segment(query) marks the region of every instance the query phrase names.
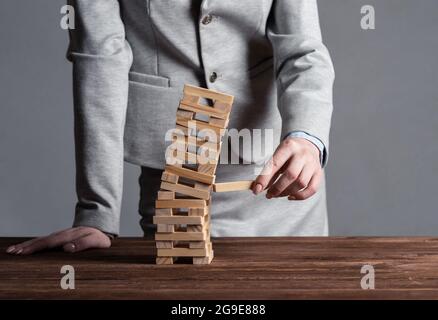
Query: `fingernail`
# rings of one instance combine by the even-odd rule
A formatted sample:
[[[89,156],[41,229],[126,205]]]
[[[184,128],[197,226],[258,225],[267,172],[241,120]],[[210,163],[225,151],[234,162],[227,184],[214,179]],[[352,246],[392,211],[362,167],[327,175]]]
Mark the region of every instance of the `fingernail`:
[[[293,196],[289,196],[288,199],[291,200],[295,200],[297,199]]]
[[[15,250],[15,246],[11,246],[9,247],[8,247],[6,251],[7,253],[11,253]]]
[[[17,256],[18,255],[22,253],[23,252],[23,248],[20,248],[18,251],[14,252]]]
[[[261,191],[262,193],[263,187],[260,183],[258,183],[255,188],[255,193],[256,195],[260,193]]]
[[[267,199],[271,199],[273,197],[272,194],[268,193],[267,192],[266,197]]]

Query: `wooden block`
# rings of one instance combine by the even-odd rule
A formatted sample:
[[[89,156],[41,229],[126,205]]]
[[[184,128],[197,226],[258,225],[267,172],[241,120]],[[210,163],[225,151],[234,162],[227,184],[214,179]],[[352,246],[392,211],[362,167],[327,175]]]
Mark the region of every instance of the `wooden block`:
[[[202,217],[207,215],[208,213],[208,208],[206,207],[204,208],[190,208],[188,214],[190,216],[202,216]]]
[[[217,126],[222,128],[226,128],[228,126],[229,122],[229,120],[227,119],[221,119],[213,118],[214,117],[210,118],[209,123],[210,125]]]
[[[220,155],[220,151],[222,143],[222,142],[219,143],[218,152],[212,149],[204,148],[202,146],[198,148],[197,153],[199,155],[205,159],[214,159],[215,163],[217,163]],[[199,161],[200,164],[208,164],[211,162],[203,162]]]
[[[174,184],[166,182],[162,182],[160,187],[163,189],[168,190],[174,191],[173,194],[176,192],[185,195],[190,196],[201,199],[205,199],[206,200],[210,198],[210,192],[208,191],[197,189],[192,187],[179,184]],[[160,197],[159,200],[161,200]]]
[[[162,174],[161,180],[164,181],[171,183],[177,183],[179,176],[173,173],[164,171]]]
[[[200,113],[196,113],[193,119],[207,123],[209,122],[210,118],[210,116],[206,114]]]
[[[207,115],[213,117],[221,119],[228,119],[230,113],[225,110],[216,109],[216,108],[197,104],[189,102],[190,101],[182,100],[179,106],[180,109],[193,112]]]
[[[177,117],[179,117],[187,119],[193,119],[194,115],[194,112],[185,110],[178,109],[176,113]]]
[[[193,241],[189,243],[189,248],[195,249],[198,248],[208,248],[208,242],[206,241]]]
[[[172,265],[174,262],[175,258],[173,257],[156,257],[156,264],[159,265]]]
[[[232,108],[231,104],[226,103],[219,101],[215,101],[214,108],[221,111],[229,113],[231,112],[231,108]]]
[[[172,216],[173,214],[173,210],[171,208],[159,209],[156,208],[155,211],[155,215],[158,216]]]
[[[192,217],[203,217],[204,219],[204,223],[199,225],[202,227],[202,230],[206,230],[209,224],[210,220],[210,216],[208,213],[208,209],[206,209],[202,212],[196,212],[196,214],[193,214],[190,210],[200,210],[198,209],[189,209],[189,216]],[[187,229],[188,231],[190,226],[191,227],[195,227],[198,225],[187,225]],[[193,232],[201,232],[194,229],[190,229]]]
[[[214,175],[216,171],[217,165],[218,164],[200,164],[198,167],[198,172],[203,173],[209,174],[210,175]]]
[[[169,249],[173,248],[173,242],[171,241],[156,241],[156,248],[159,249]],[[195,243],[197,243],[196,241]]]
[[[183,99],[184,101],[188,101],[195,104],[198,104],[200,100],[200,97],[195,95],[185,94],[183,94]]]
[[[194,188],[198,189],[199,190],[211,191],[212,189],[212,185],[208,184],[200,183],[201,182],[197,182],[194,184]]]
[[[173,200],[156,200],[155,206],[157,209],[164,208],[203,208],[207,205],[206,204],[205,200],[191,199],[177,199]]]
[[[196,225],[203,224],[204,222],[204,217],[198,216],[167,216],[169,217],[163,216],[154,216],[153,219],[153,223],[159,225],[159,224],[176,225],[183,224],[192,225]]]
[[[214,126],[215,126],[219,127],[224,128],[228,127],[228,118],[227,120],[212,118],[210,118],[210,121],[208,123]]]
[[[178,138],[174,138],[173,142],[169,147],[170,149],[179,150],[180,150],[182,154],[182,150],[186,151],[188,146],[192,146],[205,148],[211,150],[215,152],[218,152],[220,147],[220,142],[216,143],[215,142],[207,141],[201,138],[193,136],[185,137],[187,136],[181,137],[181,136]]]
[[[187,232],[202,232],[203,230],[203,225],[188,225],[187,228]]]
[[[180,150],[176,149],[175,149],[172,156],[178,160],[174,162],[176,162],[184,164],[196,164],[198,163],[198,159],[197,154],[190,152],[186,151],[184,152]]]
[[[175,149],[174,152],[174,158],[178,159],[180,161],[185,164],[216,164],[218,163],[218,159],[214,157],[210,158],[208,158],[210,152],[203,152],[207,155],[202,154],[198,154],[187,151],[185,152],[179,151]],[[212,152],[211,154],[213,155],[220,154]]]
[[[199,265],[210,264],[214,258],[214,252],[215,251],[211,250],[208,255],[209,256],[203,257],[194,257],[193,260],[193,264],[195,265]]]
[[[157,255],[159,256],[174,257],[203,257],[207,256],[208,250],[205,248],[200,249],[180,248],[174,248],[172,249],[157,249]]]
[[[157,232],[160,233],[168,233],[173,232],[175,231],[174,226],[175,225],[165,224],[157,224]]]
[[[223,141],[222,140],[223,135],[218,135],[216,132],[212,131],[200,130],[200,131],[196,133],[197,138],[200,140],[209,142],[217,144],[219,144]]]
[[[202,241],[207,239],[207,232],[187,232],[183,231],[185,232],[162,233],[156,233],[155,236],[155,240],[158,241],[178,241],[176,240],[183,241]]]
[[[211,125],[207,123],[201,121],[185,119],[183,118],[177,117],[176,123],[179,125],[189,128],[196,128],[197,131],[204,130],[209,130],[213,132],[220,137],[221,137],[225,134],[225,130],[224,129],[217,126]]]
[[[179,129],[172,132],[175,135],[180,135],[181,131],[182,132],[184,136],[191,136],[194,130],[191,128],[185,127],[180,125],[176,125],[175,129]]]
[[[171,200],[175,199],[175,192],[167,191],[158,191],[158,200]],[[171,185],[176,185],[171,183],[165,182],[164,182],[161,184],[165,183]],[[166,190],[170,190],[172,189],[168,189]]]
[[[213,191],[216,192],[229,192],[233,191],[250,190],[253,183],[253,181],[234,181],[236,182],[216,183],[213,186]]]
[[[226,94],[216,91],[212,90],[189,85],[186,84],[184,87],[184,94],[203,97],[204,98],[221,101],[225,103],[232,104],[234,99],[235,98],[231,95]]]
[[[200,216],[202,217],[208,215],[210,213],[210,209],[208,205],[204,208],[193,208],[189,209],[188,215],[191,216]]]
[[[214,175],[210,175],[197,172],[189,169],[176,167],[174,166],[166,165],[165,169],[166,171],[174,174],[175,175],[190,179],[196,181],[202,182],[208,184],[214,184],[215,180],[215,176]]]
[[[204,222],[203,227],[207,227],[208,228],[210,224],[210,215],[208,212],[207,214],[204,218]]]

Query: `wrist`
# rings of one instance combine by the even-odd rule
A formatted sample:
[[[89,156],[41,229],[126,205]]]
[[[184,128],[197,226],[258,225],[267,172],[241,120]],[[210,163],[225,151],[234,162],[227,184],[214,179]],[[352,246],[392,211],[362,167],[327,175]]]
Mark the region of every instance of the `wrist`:
[[[289,138],[300,138],[310,143],[313,147],[317,149],[317,151],[319,162],[322,168],[323,168],[326,162],[326,150],[325,146],[320,139],[303,131],[291,131],[285,136],[284,140],[288,139]]]

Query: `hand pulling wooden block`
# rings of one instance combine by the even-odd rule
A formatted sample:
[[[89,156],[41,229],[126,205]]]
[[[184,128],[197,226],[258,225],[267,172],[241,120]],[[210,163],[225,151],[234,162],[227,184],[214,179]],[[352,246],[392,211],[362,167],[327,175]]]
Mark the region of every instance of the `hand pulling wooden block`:
[[[254,181],[235,181],[235,182],[215,183],[213,186],[213,191],[216,192],[230,192],[235,191],[250,190],[252,186],[253,182]]]

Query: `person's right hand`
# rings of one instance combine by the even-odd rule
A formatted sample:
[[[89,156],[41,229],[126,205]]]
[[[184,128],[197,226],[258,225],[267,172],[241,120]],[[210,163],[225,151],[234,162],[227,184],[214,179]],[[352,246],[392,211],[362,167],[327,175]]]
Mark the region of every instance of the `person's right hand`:
[[[58,247],[63,247],[63,250],[67,252],[77,252],[94,248],[109,248],[111,245],[111,240],[106,234],[95,228],[89,227],[74,227],[43,237],[33,239],[7,248],[6,252],[10,254],[21,255],[28,255],[42,250],[55,248]]]

